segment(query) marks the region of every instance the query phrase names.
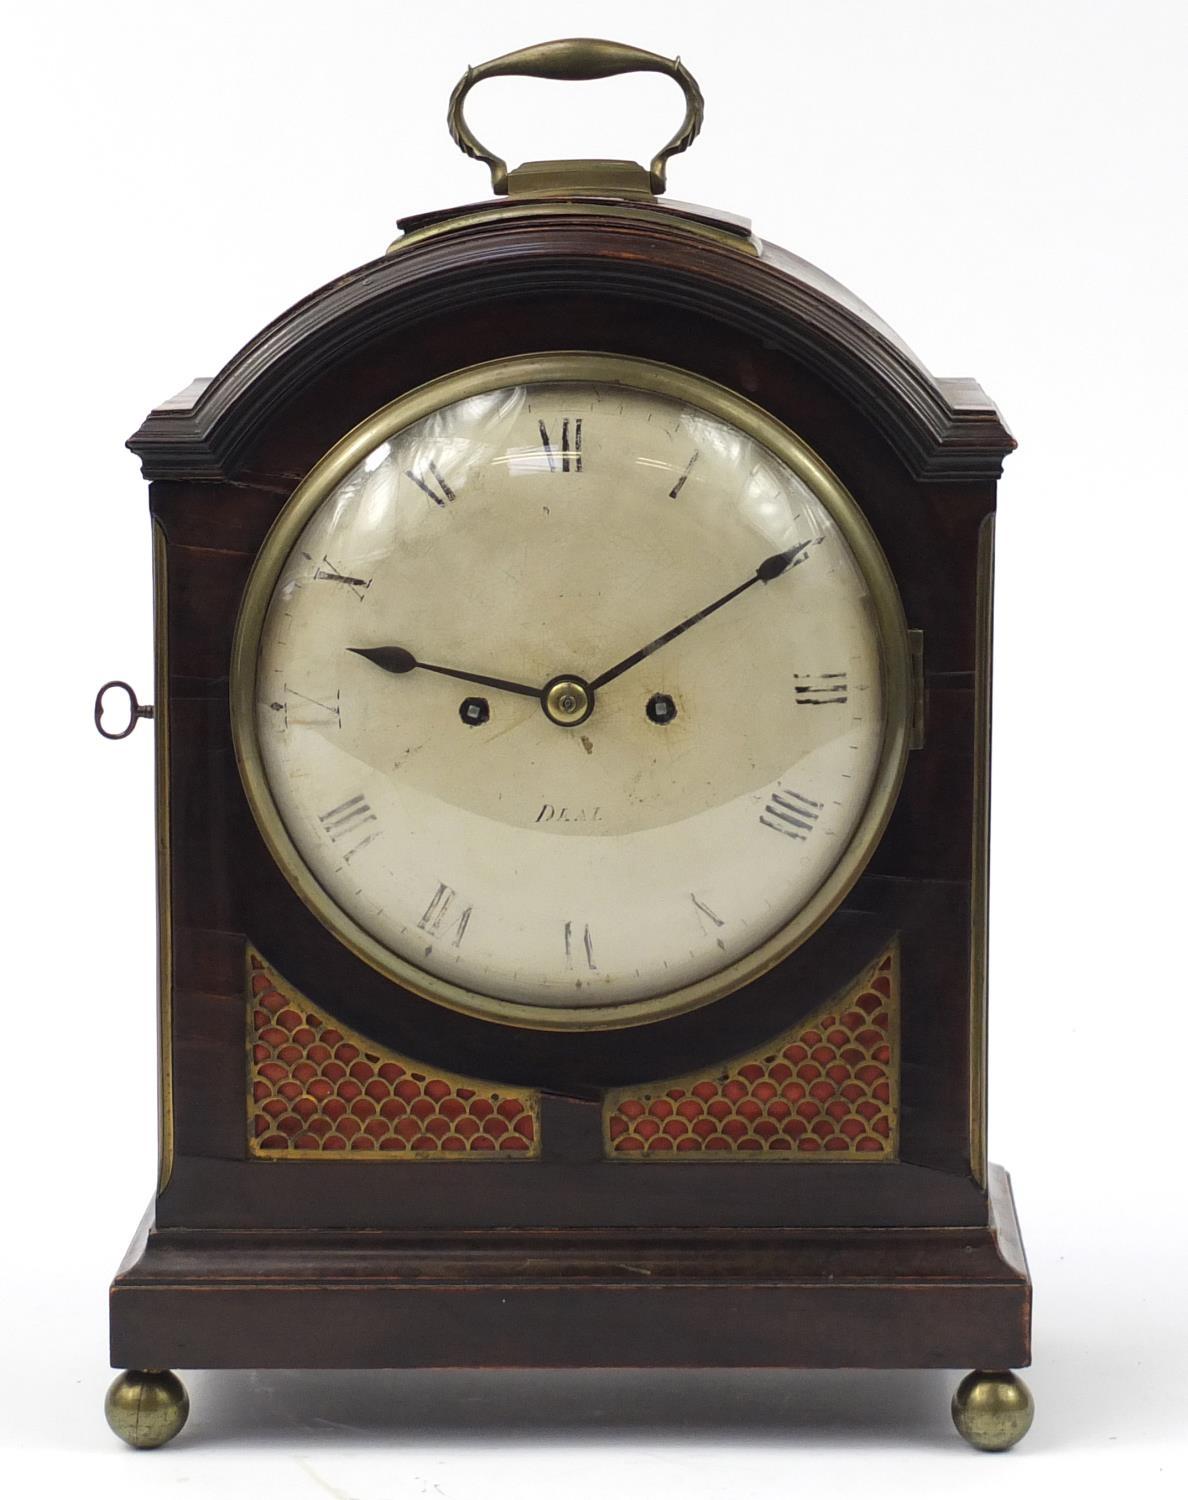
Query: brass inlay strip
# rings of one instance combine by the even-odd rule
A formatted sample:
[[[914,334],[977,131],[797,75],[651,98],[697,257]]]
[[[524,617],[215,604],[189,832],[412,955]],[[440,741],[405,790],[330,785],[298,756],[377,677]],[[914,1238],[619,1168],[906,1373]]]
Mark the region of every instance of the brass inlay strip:
[[[171,873],[170,775],[167,544],[161,523],[153,521],[153,566],[155,663],[154,714],[158,949],[158,1056],[159,1164],[158,1193],[163,1192],[171,1179],[174,1157],[173,1067],[173,947]]]
[[[974,716],[973,839],[971,882],[969,1068],[969,1146],[971,1171],[979,1186],[987,1185],[987,1016],[988,994],[988,921],[992,652],[995,515],[986,516],[979,531],[977,572],[976,661]]]

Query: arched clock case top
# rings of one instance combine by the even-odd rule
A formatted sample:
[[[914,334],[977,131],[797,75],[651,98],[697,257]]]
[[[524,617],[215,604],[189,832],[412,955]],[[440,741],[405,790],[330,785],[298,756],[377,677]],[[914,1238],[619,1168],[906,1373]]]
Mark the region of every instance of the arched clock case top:
[[[337,365],[350,366],[368,349],[401,348],[401,358],[373,388],[370,408],[354,405],[356,421],[397,395],[451,369],[538,348],[571,347],[663,359],[755,396],[763,374],[749,373],[744,352],[782,354],[819,378],[874,423],[910,474],[924,480],[998,478],[1003,457],[1016,446],[993,404],[972,380],[935,381],[893,331],[841,285],[797,256],[765,244],[759,254],[692,234],[678,219],[643,224],[593,210],[571,215],[468,225],[369,262],[305,299],[261,332],[213,380],[200,381],[151,414],[128,444],[140,456],[146,478],[222,479],[267,472],[268,447],[262,434],[282,408],[323,384],[330,350]],[[335,406],[326,406],[301,449],[308,468],[351,425]],[[522,299],[546,313],[551,333],[544,338],[500,317],[500,306]],[[283,472],[293,478],[292,449],[286,449]],[[725,336],[704,343],[711,326]]]

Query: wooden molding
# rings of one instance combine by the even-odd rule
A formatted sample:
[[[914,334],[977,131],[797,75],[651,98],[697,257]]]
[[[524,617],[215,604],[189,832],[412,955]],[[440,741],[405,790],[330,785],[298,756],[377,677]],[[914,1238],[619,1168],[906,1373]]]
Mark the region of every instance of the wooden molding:
[[[233,479],[250,469],[253,441],[270,419],[329,367],[384,339],[399,338],[467,309],[480,321],[485,308],[504,299],[559,294],[645,301],[677,318],[697,314],[734,330],[745,329],[756,348],[782,351],[825,380],[879,430],[915,480],[994,480],[1015,443],[994,405],[972,380],[935,380],[901,340],[857,299],[815,267],[773,246],[756,255],[694,238],[670,220],[644,225],[570,216],[463,228],[364,264],[304,299],[258,334],[213,379],[196,382],[152,412],[127,444],[140,457],[146,478]],[[562,331],[551,347],[568,347]]]

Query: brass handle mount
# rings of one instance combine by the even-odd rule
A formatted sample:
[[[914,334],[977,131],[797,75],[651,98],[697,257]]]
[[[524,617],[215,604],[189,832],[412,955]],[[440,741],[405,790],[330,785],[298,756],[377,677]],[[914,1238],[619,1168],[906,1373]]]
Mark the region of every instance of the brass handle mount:
[[[634,72],[657,72],[676,80],[685,95],[686,108],[684,118],[676,133],[652,159],[647,174],[652,194],[665,192],[667,160],[688,148],[701,130],[704,114],[704,101],[695,79],[680,61],[617,42],[590,38],[572,38],[539,44],[515,51],[468,69],[454,89],[450,99],[448,121],[451,136],[464,153],[489,165],[494,193],[506,194],[509,190],[507,163],[479,141],[464,118],[463,105],[472,87],[486,79],[503,76],[534,77],[568,81],[585,81]]]

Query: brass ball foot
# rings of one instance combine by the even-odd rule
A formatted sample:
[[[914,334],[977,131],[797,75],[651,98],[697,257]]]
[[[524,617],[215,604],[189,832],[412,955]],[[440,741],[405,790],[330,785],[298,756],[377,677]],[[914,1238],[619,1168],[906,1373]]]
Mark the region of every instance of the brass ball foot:
[[[952,1417],[958,1432],[973,1447],[986,1452],[1004,1451],[1019,1442],[1031,1427],[1034,1415],[1034,1400],[1026,1384],[1012,1372],[992,1372],[974,1371],[962,1380],[952,1399]]]
[[[105,1415],[112,1432],[134,1448],[147,1449],[160,1447],[178,1435],[189,1416],[189,1398],[183,1384],[172,1371],[133,1371],[119,1375],[109,1388],[105,1401]]]

